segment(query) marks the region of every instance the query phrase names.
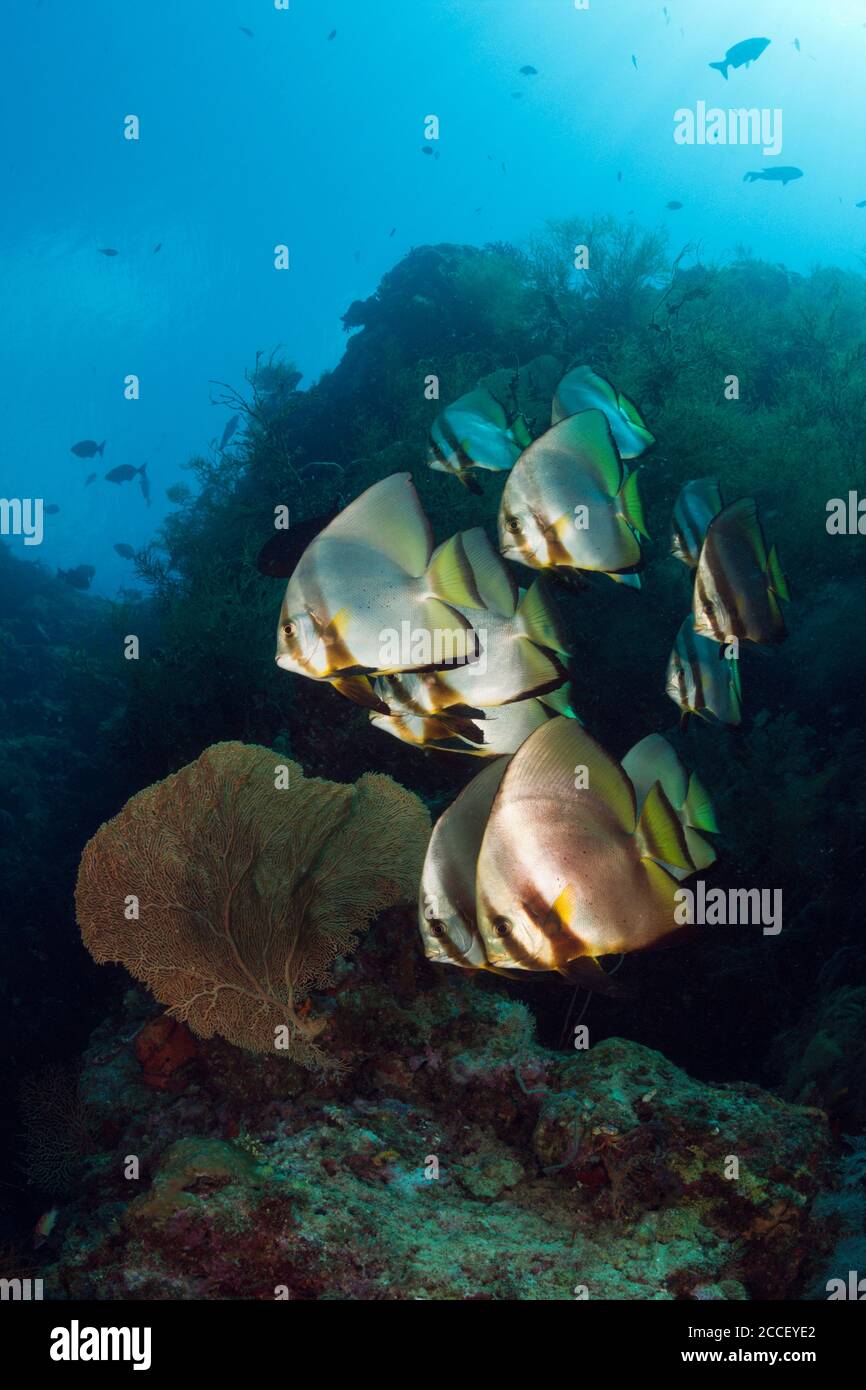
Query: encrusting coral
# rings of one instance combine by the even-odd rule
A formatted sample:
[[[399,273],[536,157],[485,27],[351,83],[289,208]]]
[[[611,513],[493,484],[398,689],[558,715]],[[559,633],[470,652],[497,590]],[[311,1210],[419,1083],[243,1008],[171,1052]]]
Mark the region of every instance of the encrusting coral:
[[[300,767],[265,748],[227,741],[210,747],[193,763],[133,797],[113,820],[102,826],[83,851],[76,892],[77,915],[85,944],[97,962],[119,961],[179,1018],[204,1038],[217,1034],[246,1049],[284,1055],[307,1066],[327,1068],[333,1064],[315,1040],[328,1021],[310,1014],[306,1001],[311,988],[326,985],[332,964],[381,909],[414,897],[431,823],[421,800],[385,775],[366,774],[353,786],[305,778]]]

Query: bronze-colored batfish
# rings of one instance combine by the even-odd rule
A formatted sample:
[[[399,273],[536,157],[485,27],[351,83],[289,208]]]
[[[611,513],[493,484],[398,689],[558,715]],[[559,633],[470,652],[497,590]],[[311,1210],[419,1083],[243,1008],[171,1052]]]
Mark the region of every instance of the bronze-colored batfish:
[[[684,714],[698,715],[709,722],[737,726],[742,721],[742,692],[738,657],[729,654],[716,642],[694,631],[693,618],[690,614],[680,627],[667,667],[666,692]]]
[[[431,529],[408,473],[399,473],[376,483],[335,517],[304,551],[287,585],[279,620],[276,659],[281,668],[318,679],[429,666],[436,651],[459,663],[473,655],[477,647],[472,626],[451,604],[481,605],[468,561],[456,536],[433,553]]]
[[[697,871],[709,867],[717,858],[713,845],[704,838],[706,833],[718,833],[718,826],[710,798],[696,774],[687,771],[671,744],[660,734],[651,734],[637,743],[622,759],[622,767],[634,787],[638,818],[654,786],[658,783],[678,817],[682,826],[689,858]],[[665,864],[668,871],[680,881],[692,871],[675,864]]]
[[[467,476],[474,468],[498,472],[510,470],[521,451],[531,440],[521,416],[510,426],[505,409],[486,388],[480,387],[466,394],[440,412],[430,430],[428,464],[432,469],[449,473],[468,486],[472,481]]]
[[[677,930],[674,914],[677,880],[666,866],[694,872],[679,817],[658,781],[652,785],[638,817],[635,791],[626,773],[575,721],[559,717],[531,735],[512,758],[494,802],[479,853],[476,888],[476,918],[491,965],[572,973],[575,962],[650,946]]]
[[[721,490],[715,478],[706,477],[687,482],[681,489],[674,507],[672,527],[671,553],[691,568],[697,567],[702,545],[709,525],[724,506]]]
[[[718,643],[732,637],[764,644],[780,643],[787,636],[779,599],[789,599],[788,587],[773,545],[768,554],[754,500],[746,497],[724,507],[709,525],[696,570],[693,603],[694,628],[696,632]]]
[[[551,421],[554,425],[564,418],[591,409],[601,410],[606,416],[621,458],[627,460],[637,458],[656,441],[646,426],[637,408],[631,400],[619,391],[605,378],[585,365],[570,369],[558,384],[553,401]]]
[[[475,916],[476,864],[489,811],[507,766],[508,758],[501,758],[484,767],[436,822],[428,847],[422,873],[419,898],[419,926],[426,956],[433,962],[471,968],[486,968],[488,964]]]
[[[620,573],[635,568],[641,561],[640,535],[647,535],[635,474],[628,475],[615,445],[605,414],[591,409],[560,421],[526,449],[515,465],[505,485],[499,515],[499,542],[503,555],[534,568],[598,571],[610,574],[612,578],[639,585],[637,575]]]

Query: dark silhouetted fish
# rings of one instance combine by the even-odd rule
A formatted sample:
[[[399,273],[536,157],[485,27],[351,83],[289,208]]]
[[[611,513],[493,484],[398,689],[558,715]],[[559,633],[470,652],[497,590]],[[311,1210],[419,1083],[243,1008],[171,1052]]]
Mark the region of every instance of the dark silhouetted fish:
[[[313,518],[296,523],[284,530],[276,530],[260,550],[256,563],[259,572],[269,577],[284,579],[291,577],[302,555],[310,544],[338,513],[342,503],[338,503],[325,513]]]
[[[680,210],[683,208],[683,204],[676,200],[671,200],[666,204],[667,210]]]
[[[236,414],[230,418],[226,424],[218,447],[221,452],[224,449],[235,433],[239,420],[239,415]]]
[[[742,66],[747,67],[763,53],[770,42],[768,38],[758,37],[742,41],[734,45],[727,51],[723,60],[708,63],[710,67],[721,72],[722,76],[727,80],[729,67],[738,68]]]
[[[66,571],[58,569],[58,577],[74,589],[83,590],[89,589],[96,571],[94,566],[83,564],[75,568]]]
[[[99,248],[99,253],[107,257],[114,257],[118,255],[118,251],[116,249],[108,247],[110,248]]]
[[[84,440],[76,443],[71,447],[71,452],[81,458],[91,458],[98,454],[103,457],[106,440],[99,444],[93,440]]]
[[[634,68],[637,69],[638,65],[636,55],[632,53],[631,60]]]
[[[790,181],[803,177],[803,171],[795,166],[780,166],[760,171],[750,171],[745,174],[743,181],[752,182],[757,180],[781,182],[785,186]]]
[[[337,30],[335,29],[329,33],[327,37],[329,41],[333,40],[337,34]]]
[[[430,156],[433,154],[433,150],[431,146],[428,145],[421,148],[421,153],[425,155]]]
[[[142,475],[146,467],[145,463],[139,468],[135,468],[127,463],[116,467],[104,475],[106,480],[118,484],[130,481],[138,475]]]
[[[113,548],[117,554],[126,559],[133,559],[135,554],[133,547],[126,543],[116,543]]]
[[[858,208],[862,208],[866,207],[866,200],[858,202],[854,205]]]
[[[91,473],[85,481],[84,486],[86,487],[96,480],[98,475],[95,473]]]
[[[254,34],[252,30],[244,26],[239,26],[240,32],[242,32],[251,39],[254,38]]]
[[[60,513],[60,507],[56,504],[52,504],[44,506],[43,511],[45,515],[54,515]]]
[[[146,467],[146,462],[139,471],[139,484],[142,495],[148,507],[151,505],[151,498],[149,480],[145,471]]]
[[[389,234],[390,239],[391,237],[392,239],[396,232],[396,227],[392,227],[391,232]]]
[[[157,254],[160,250],[163,244],[164,243],[160,242],[155,245],[153,249],[152,254]]]
[[[534,75],[538,75],[538,70],[533,66],[528,64],[521,67],[518,71],[523,75],[529,76]]]

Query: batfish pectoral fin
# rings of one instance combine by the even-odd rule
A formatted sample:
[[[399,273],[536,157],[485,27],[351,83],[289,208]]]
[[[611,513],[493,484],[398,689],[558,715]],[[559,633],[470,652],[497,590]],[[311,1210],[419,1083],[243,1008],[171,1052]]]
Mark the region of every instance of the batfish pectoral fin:
[[[559,968],[557,972],[571,983],[582,987],[592,992],[602,994],[612,998],[624,998],[629,991],[618,981],[613,980],[605,971],[596,958],[584,956],[573,959]]]
[[[359,705],[386,715],[390,714],[390,706],[376,694],[367,676],[333,677],[329,683],[342,695]]]

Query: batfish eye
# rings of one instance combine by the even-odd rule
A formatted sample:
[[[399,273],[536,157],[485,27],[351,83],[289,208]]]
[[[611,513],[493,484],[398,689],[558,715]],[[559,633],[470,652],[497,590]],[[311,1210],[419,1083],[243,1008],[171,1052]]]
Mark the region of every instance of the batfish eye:
[[[493,920],[494,930],[498,936],[503,937],[507,936],[511,929],[511,923],[506,917],[498,917]]]
[[[509,531],[513,533],[519,532],[521,529],[521,523],[519,518],[515,516],[511,516],[506,519],[506,526]]]
[[[297,634],[297,624],[293,621],[290,620],[283,624],[283,632],[286,638],[291,639]]]
[[[446,936],[446,928],[444,923],[439,920],[435,920],[430,923],[430,928],[431,934],[435,937],[440,938]]]

